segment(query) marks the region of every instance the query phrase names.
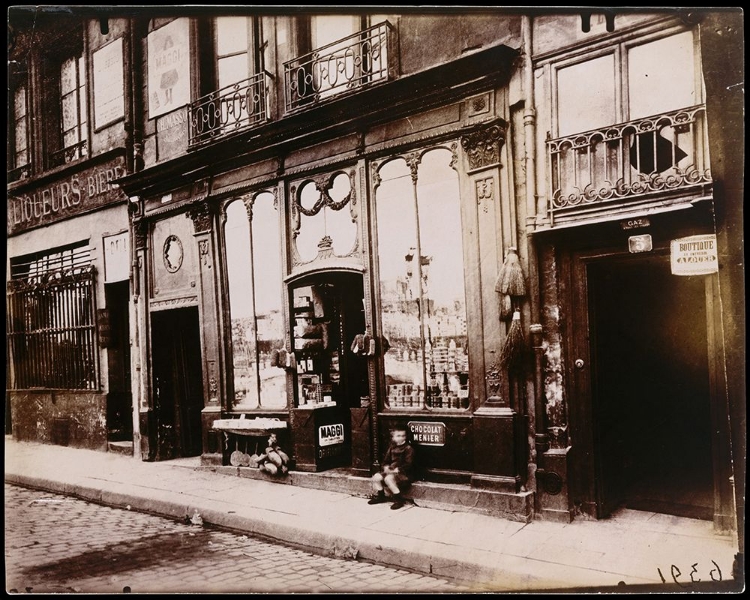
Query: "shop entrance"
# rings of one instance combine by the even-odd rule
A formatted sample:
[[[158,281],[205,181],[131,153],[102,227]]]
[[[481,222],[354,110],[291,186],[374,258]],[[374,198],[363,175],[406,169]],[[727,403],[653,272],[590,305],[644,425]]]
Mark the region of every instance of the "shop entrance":
[[[201,435],[201,412],[203,405],[202,366],[200,343],[199,315],[197,307],[152,312],[151,327],[154,413],[157,443],[156,460],[200,455],[202,450]]]
[[[684,277],[671,275],[668,255],[646,257],[611,258],[591,261],[586,268],[589,316],[590,382],[598,512],[601,518],[620,506],[693,518],[712,519],[714,513],[709,365],[705,277]]]
[[[109,333],[109,341],[107,350],[108,378],[107,415],[108,442],[133,441],[133,410],[131,388],[131,368],[129,322],[129,281],[105,284],[105,303],[108,311]]]
[[[361,398],[369,395],[366,352],[352,353],[352,345],[358,335],[364,336],[366,329],[363,300],[363,280],[361,274],[346,272],[329,272],[308,277],[294,284],[292,290],[293,346],[297,372],[296,376],[295,407],[292,416],[292,425],[297,469],[315,471],[336,467],[350,466],[352,461],[352,409],[360,407]]]

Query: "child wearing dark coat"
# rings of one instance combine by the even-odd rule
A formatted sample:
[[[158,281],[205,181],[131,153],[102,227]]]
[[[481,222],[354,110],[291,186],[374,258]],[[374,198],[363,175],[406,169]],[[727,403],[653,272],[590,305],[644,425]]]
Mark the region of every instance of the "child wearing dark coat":
[[[406,489],[411,482],[413,477],[414,450],[407,438],[407,432],[405,427],[395,427],[391,433],[391,442],[383,460],[381,471],[372,477],[372,484],[375,492],[367,504],[378,504],[387,501],[384,486],[393,495],[393,503],[390,508],[394,510],[404,507],[405,501],[401,491]]]

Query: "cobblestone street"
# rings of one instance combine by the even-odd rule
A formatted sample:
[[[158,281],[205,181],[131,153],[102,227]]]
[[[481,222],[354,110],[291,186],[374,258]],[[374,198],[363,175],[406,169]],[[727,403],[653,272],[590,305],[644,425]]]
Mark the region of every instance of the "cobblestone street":
[[[22,593],[77,592],[85,593],[214,592],[380,592],[397,589],[402,592],[457,591],[455,587],[445,580],[359,561],[325,557],[237,534],[172,521],[164,518],[102,506],[73,498],[31,490],[5,484],[5,551],[6,591]]]

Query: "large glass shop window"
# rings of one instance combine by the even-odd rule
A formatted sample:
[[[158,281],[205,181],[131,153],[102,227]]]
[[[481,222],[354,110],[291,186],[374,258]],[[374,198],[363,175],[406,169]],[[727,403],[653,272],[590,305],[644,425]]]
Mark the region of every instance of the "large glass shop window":
[[[391,346],[385,356],[386,406],[396,409],[464,409],[469,407],[467,331],[459,184],[457,174],[450,165],[452,158],[451,151],[440,149],[426,152],[418,165],[416,186],[405,160],[398,159],[385,163],[379,171],[381,181],[376,193],[377,235],[383,334]]]
[[[234,376],[234,396],[232,408],[238,410],[264,408],[286,408],[286,377],[283,369],[271,364],[272,352],[284,347],[284,323],[282,307],[282,255],[278,206],[271,192],[264,192],[257,195],[250,204],[250,211],[242,200],[233,201],[227,206],[225,233],[231,324],[231,334]]]

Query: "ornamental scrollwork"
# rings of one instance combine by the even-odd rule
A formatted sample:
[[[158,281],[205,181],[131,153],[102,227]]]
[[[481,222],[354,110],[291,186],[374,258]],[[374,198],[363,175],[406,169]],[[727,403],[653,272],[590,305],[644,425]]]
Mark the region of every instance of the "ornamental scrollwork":
[[[210,232],[212,227],[212,212],[208,203],[204,202],[200,202],[195,204],[194,204],[188,209],[187,216],[193,221],[194,229],[194,234]]]
[[[500,163],[500,152],[504,144],[507,130],[507,123],[501,118],[489,124],[485,124],[480,128],[465,134],[461,137],[461,146],[466,154],[470,170],[483,168]]]

